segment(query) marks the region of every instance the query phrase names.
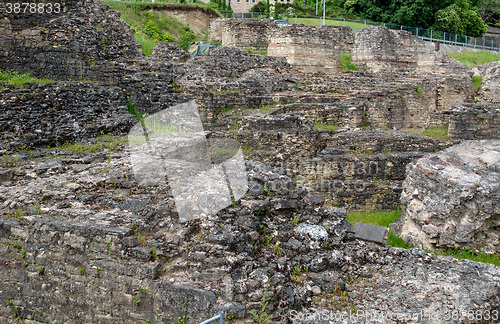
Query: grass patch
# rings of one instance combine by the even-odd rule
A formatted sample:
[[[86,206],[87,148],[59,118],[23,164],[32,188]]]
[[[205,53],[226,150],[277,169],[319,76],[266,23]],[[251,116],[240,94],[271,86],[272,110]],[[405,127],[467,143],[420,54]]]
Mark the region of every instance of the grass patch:
[[[470,51],[463,51],[460,53],[456,53],[446,52],[449,56],[457,60],[470,67],[480,65],[486,63],[497,61],[500,61],[500,54],[493,53],[485,51],[476,51],[478,52]]]
[[[116,151],[116,147],[127,143],[126,137],[115,136],[109,135],[103,135],[95,139],[95,143],[87,143],[83,144],[77,143],[67,143],[62,146],[69,151],[73,153],[93,153],[102,152],[107,150],[112,152]]]
[[[472,82],[473,86],[475,89],[479,89],[479,87],[480,87],[482,83],[482,78],[484,77],[480,76],[473,76],[472,78]]]
[[[429,137],[442,140],[449,140],[450,138],[448,135],[448,125],[445,125],[441,126],[431,127],[422,131],[423,134]]]
[[[467,259],[473,261],[485,263],[489,263],[500,267],[500,255],[495,253],[496,254],[486,254],[481,252],[477,253],[473,251],[465,249],[455,249],[442,252],[437,252],[430,251],[433,253],[440,255],[447,256],[451,256],[457,259]]]
[[[398,219],[400,214],[401,214],[401,210],[397,210],[393,211],[374,211],[354,213],[348,213],[347,218],[348,221],[353,224],[360,222],[375,225],[386,227],[389,227],[389,223],[390,224]]]
[[[339,65],[342,67],[342,71],[357,71],[359,70],[357,66],[356,65],[352,63],[352,58],[351,54],[347,53],[344,53],[340,55]]]
[[[297,18],[297,24],[301,24],[314,26],[318,26],[322,25],[322,19],[318,18]],[[345,26],[347,26],[353,29],[358,30],[365,28],[365,27],[364,23],[345,21]],[[344,21],[340,20],[328,20],[328,18],[325,22],[325,25],[340,26],[344,26]],[[290,22],[295,23],[295,18],[290,18],[289,20]]]
[[[152,49],[157,46],[157,41],[151,39],[142,32],[143,31],[137,30],[134,36],[135,40],[142,46],[142,51],[144,55],[148,56],[152,54]]]
[[[317,130],[329,130],[333,132],[335,132],[339,127],[335,124],[330,124],[318,123],[314,125],[314,129]]]
[[[374,211],[354,213],[347,213],[347,220],[353,224],[359,222],[386,227],[390,224],[398,219],[401,212],[401,210],[397,210],[393,211]],[[481,252],[480,253],[465,249],[454,249],[440,252],[442,251],[433,251],[427,250],[428,253],[433,253],[437,255],[451,256],[457,259],[467,259],[473,261],[494,264],[492,265],[500,266],[500,254],[486,254]],[[399,247],[407,249],[414,247],[389,230],[387,244],[394,247]]]
[[[253,50],[247,49],[246,51],[247,53],[254,54],[267,55],[267,50]]]
[[[0,70],[0,82],[4,82],[15,86],[20,86],[26,83],[49,83],[54,81],[50,79],[41,78],[43,79],[41,79],[37,78],[28,73],[20,74],[14,71],[4,71]]]

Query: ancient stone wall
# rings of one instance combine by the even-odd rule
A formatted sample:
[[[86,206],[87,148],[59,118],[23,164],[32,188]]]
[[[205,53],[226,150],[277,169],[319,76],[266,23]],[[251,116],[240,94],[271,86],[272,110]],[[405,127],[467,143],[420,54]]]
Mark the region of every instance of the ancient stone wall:
[[[456,103],[450,111],[444,113],[449,116],[449,137],[456,139],[461,139],[472,140],[500,138],[500,104],[474,104]]]
[[[274,29],[278,28],[278,24],[266,19],[229,19],[224,21],[222,29],[222,46],[237,47],[246,50],[253,50],[257,51],[262,50],[267,50],[268,48],[269,37]]]
[[[403,184],[403,192],[401,196],[403,211],[394,228],[406,241],[418,246],[431,249],[448,248],[463,248],[476,250],[480,249],[487,253],[500,253],[500,237],[498,229],[500,210],[498,196],[500,191],[499,162],[499,140],[487,140],[479,141],[473,140],[464,142],[437,153],[429,155],[416,161],[408,166],[408,175]]]
[[[34,217],[26,217],[17,221],[6,218],[0,218],[0,253],[2,260],[0,267],[0,289],[3,301],[0,311],[0,319],[5,320],[17,317],[37,321],[54,323],[58,322],[133,323],[148,321],[155,323],[166,323],[177,322],[178,317],[188,316],[190,320],[202,321],[214,315],[212,309],[217,298],[214,293],[198,289],[179,287],[159,279],[161,266],[149,245],[139,245],[137,238],[129,228],[111,227],[67,221],[50,220]],[[4,305],[9,299],[17,312]],[[11,249],[12,245],[19,246],[19,249]]]
[[[120,12],[111,10],[110,6],[102,5],[98,0],[81,0],[79,1],[63,1],[61,13],[54,14],[25,15],[21,14],[13,15],[2,13],[0,17],[0,68],[22,72],[29,72],[37,76],[63,80],[70,78],[77,79],[89,78],[94,79],[100,76],[93,71],[107,60],[115,60],[123,58],[132,58],[142,56],[140,48],[133,36],[134,32],[128,25],[119,19]]]
[[[354,35],[349,27],[325,26],[318,28],[314,26],[294,25],[282,25],[271,34],[269,40],[268,55],[273,56],[284,56],[290,64],[295,67],[307,70],[315,70],[321,65],[322,70],[331,71],[341,70],[339,65],[340,55],[344,53],[350,53],[354,42]]]
[[[208,30],[208,41],[211,42],[222,44],[222,41],[223,27],[226,20],[224,19],[216,19],[210,23]]]
[[[213,21],[210,28],[209,39],[217,40],[221,39],[223,45],[251,49],[268,50],[268,56],[284,56],[292,66],[312,70],[336,71],[340,69],[338,64],[341,53],[352,53],[352,62],[363,70],[373,72],[390,72],[410,74],[467,75],[472,75],[471,69],[442,52],[430,52],[426,50],[424,42],[419,38],[406,31],[396,31],[380,26],[368,26],[355,35],[349,27],[324,26],[320,28],[311,26],[297,25],[277,25],[266,20],[248,19],[226,19]]]
[[[482,82],[480,87],[478,93],[477,97],[480,102],[487,102],[500,103],[500,61],[484,64],[478,67],[482,77]]]

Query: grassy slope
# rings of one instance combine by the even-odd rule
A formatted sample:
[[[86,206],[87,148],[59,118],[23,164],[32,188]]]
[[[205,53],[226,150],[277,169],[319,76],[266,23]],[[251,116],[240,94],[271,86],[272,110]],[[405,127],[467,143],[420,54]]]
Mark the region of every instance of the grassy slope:
[[[148,19],[153,22],[161,34],[175,42],[186,50],[188,45],[191,41],[204,39],[205,35],[200,34],[196,35],[190,30],[189,26],[183,23],[176,18],[161,16],[153,10],[152,15],[148,15],[150,3],[123,2],[104,0],[103,3],[108,5],[113,9],[121,12],[121,19],[131,26],[136,32],[135,37],[136,41],[142,45],[142,50],[145,55],[150,55],[152,50],[160,39],[151,35],[145,27],[146,22]]]
[[[476,51],[478,52],[470,51],[463,51],[460,53],[454,53],[448,52],[447,54],[451,57],[463,63],[467,66],[472,67],[470,66],[475,66],[495,61],[500,61],[500,54],[484,51]]]
[[[371,224],[386,227],[391,223],[398,219],[398,218],[402,210],[397,210],[395,211],[381,212],[375,211],[356,213],[349,213],[347,216],[347,220],[353,224],[359,222]],[[490,263],[500,267],[500,255],[496,254],[491,254],[477,253],[466,250],[459,250],[455,249],[442,252],[428,251],[439,255],[451,256],[460,259],[468,259],[473,261]],[[411,246],[396,235],[390,232],[389,231],[388,241],[388,245],[405,248],[411,248]]]

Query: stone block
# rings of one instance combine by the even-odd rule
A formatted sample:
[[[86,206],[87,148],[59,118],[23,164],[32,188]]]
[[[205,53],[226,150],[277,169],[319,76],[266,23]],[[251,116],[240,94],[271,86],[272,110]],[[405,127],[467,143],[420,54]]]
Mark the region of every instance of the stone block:
[[[355,238],[368,241],[372,241],[378,243],[385,243],[385,237],[387,232],[387,228],[380,226],[362,223],[355,223],[352,231],[354,232]]]

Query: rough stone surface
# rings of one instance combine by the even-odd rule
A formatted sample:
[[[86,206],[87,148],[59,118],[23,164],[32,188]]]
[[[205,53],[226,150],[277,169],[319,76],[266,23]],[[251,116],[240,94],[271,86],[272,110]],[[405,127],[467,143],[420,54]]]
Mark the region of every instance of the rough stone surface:
[[[158,42],[156,46],[153,49],[150,58],[151,59],[159,61],[163,61],[167,62],[176,63],[186,62],[190,58],[189,54],[180,47],[174,43],[164,42]]]
[[[0,68],[25,72],[30,72],[37,76],[61,80],[90,78],[94,79],[107,77],[102,74],[101,65],[107,65],[106,61],[142,57],[140,47],[133,37],[134,31],[125,23],[119,19],[120,13],[101,3],[97,0],[86,0],[68,1],[59,1],[63,10],[59,13],[31,15],[25,15],[21,13],[16,15],[6,14],[4,10],[0,16]]]
[[[431,255],[420,249],[403,250],[356,239],[342,207],[352,210],[397,209],[407,165],[425,154],[449,147],[453,142],[422,135],[422,128],[449,125],[454,142],[475,132],[490,136],[495,125],[481,120],[495,117],[489,105],[469,105],[452,113],[455,102],[472,102],[473,90],[469,74],[439,56],[424,58],[421,72],[414,72],[416,51],[404,56],[404,44],[416,41],[404,33],[392,39],[395,43],[380,46],[399,50],[398,71],[334,73],[298,71],[283,58],[250,54],[236,48],[223,47],[184,63],[168,63],[185,54],[163,43],[150,58],[142,58],[129,30],[110,9],[93,1],[76,1],[59,17],[38,15],[27,20],[17,17],[1,20],[0,41],[22,59],[13,62],[1,57],[0,66],[70,81],[21,86],[0,85],[0,135],[3,139],[0,163],[0,322],[170,323],[203,321],[219,310],[241,322],[253,320],[252,312],[261,312],[263,300],[272,323],[291,323],[293,311],[327,308],[338,313],[359,310],[432,311],[499,310],[499,267]],[[126,114],[133,101],[143,114],[154,114],[188,99],[196,99],[207,137],[238,140],[244,153],[250,190],[241,200],[201,218],[181,223],[172,192],[166,181],[142,183],[132,171],[131,151],[124,139],[110,136],[124,134],[135,117]],[[262,50],[271,35],[263,28],[275,29],[274,23],[254,21],[255,29],[245,34],[244,22],[239,21],[240,46]],[[336,44],[349,51],[347,29],[328,28],[310,31],[316,35],[328,31],[340,38]],[[290,35],[307,46],[308,33]],[[327,54],[327,43],[318,45],[319,58]],[[47,36],[51,44],[40,43],[39,35]],[[433,67],[446,75],[431,75]],[[61,145],[65,140],[79,145]],[[388,53],[379,52],[382,62]]]
[[[495,62],[489,63],[479,67],[482,76],[483,76],[481,85],[478,94],[478,99],[483,102],[500,102],[500,62]]]
[[[448,133],[451,138],[458,139],[465,139],[469,140],[476,139],[491,139],[500,138],[500,104],[495,104],[491,103],[487,104],[477,104],[457,103],[452,107],[451,111],[445,111],[443,114],[449,115],[449,129]]]
[[[355,237],[359,239],[370,241],[378,243],[384,243],[387,230],[385,227],[368,224],[362,223],[356,223],[353,227],[353,232]]]
[[[340,55],[351,51],[354,41],[354,35],[349,27],[326,26],[319,28],[314,26],[294,25],[282,25],[274,30],[269,39],[268,50],[268,55],[273,56],[281,56],[286,57],[288,63],[297,68],[309,70],[317,70],[319,65],[322,65],[322,70],[331,71],[336,71],[341,70],[339,63]]]
[[[498,229],[500,210],[499,200],[500,188],[500,140],[485,140],[483,141],[467,141],[435,154],[431,154],[408,165],[408,175],[403,184],[403,191],[401,197],[403,211],[395,227],[405,240],[417,246],[434,249],[439,248],[460,248],[477,249],[481,246],[482,251],[489,253],[500,252],[500,233]]]

